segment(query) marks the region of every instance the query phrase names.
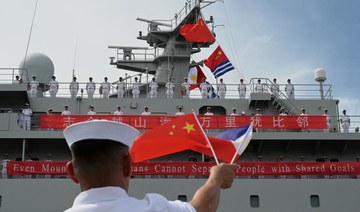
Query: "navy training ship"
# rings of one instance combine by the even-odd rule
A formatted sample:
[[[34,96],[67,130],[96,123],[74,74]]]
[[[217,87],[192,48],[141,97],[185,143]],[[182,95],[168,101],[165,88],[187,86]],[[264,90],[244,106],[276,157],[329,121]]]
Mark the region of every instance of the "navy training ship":
[[[116,82],[112,82],[111,98],[105,99],[98,94],[92,99],[87,98],[84,81],[79,84],[81,89],[76,98],[70,98],[69,83],[60,82],[60,88],[56,98],[50,98],[46,86],[54,72],[53,63],[46,55],[39,53],[29,55],[22,68],[0,68],[1,73],[7,78],[0,85],[0,155],[7,153],[11,160],[26,160],[28,154],[32,155],[33,159],[45,160],[48,153],[53,154],[53,160],[60,161],[70,160],[70,153],[63,137],[61,129],[41,128],[41,117],[51,107],[56,115],[62,112],[64,105],[68,105],[73,114],[85,114],[93,104],[98,114],[111,115],[119,104],[126,115],[140,115],[145,105],[149,107],[153,115],[164,116],[174,114],[180,104],[185,112],[189,113],[193,110],[198,114],[204,114],[207,107],[211,107],[216,116],[229,115],[234,107],[248,115],[255,114],[257,108],[261,108],[262,114],[266,116],[278,115],[281,108],[285,108],[289,115],[298,116],[304,107],[310,115],[321,115],[324,108],[328,109],[331,119],[331,130],[327,134],[321,129],[307,129],[305,133],[300,129],[291,129],[284,131],[269,129],[260,130],[254,134],[252,141],[238,161],[243,162],[259,162],[259,164],[269,162],[299,162],[302,156],[307,163],[317,161],[321,164],[327,158],[332,161],[354,161],[359,152],[359,137],[354,128],[350,129],[351,133],[343,133],[339,121],[338,100],[333,98],[331,85],[323,84],[325,73],[319,69],[316,76],[321,84],[302,86],[294,84],[298,90],[304,90],[303,98],[288,99],[282,89],[275,98],[270,91],[272,81],[261,77],[248,80],[247,85],[248,90],[245,99],[238,99],[237,84],[228,84],[228,93],[225,99],[201,99],[198,90],[192,91],[190,99],[183,98],[180,91],[182,81],[188,74],[189,68],[201,65],[201,62],[191,63],[191,56],[214,43],[189,43],[179,33],[183,25],[196,23],[199,18],[203,16],[201,8],[214,2],[208,1],[187,1],[181,11],[168,23],[140,18],[138,20],[148,23],[148,34],[139,33],[138,39],[146,41],[150,47],[108,46],[117,53],[110,60],[110,64],[122,70],[130,70],[123,76],[128,86],[123,99],[116,98]],[[356,176],[346,175],[336,176],[318,175],[303,177],[276,174],[263,176],[239,176],[232,189],[222,192],[222,196],[219,211],[358,211],[357,193],[360,183]],[[69,207],[79,190],[69,179],[46,179],[40,175],[27,180],[16,174],[9,179],[0,179],[0,211],[60,211]],[[205,181],[202,177],[190,178],[186,176],[173,177],[155,176],[135,177],[132,181],[130,194],[140,198],[147,192],[158,192],[172,199],[190,199],[195,189]],[[18,125],[20,111],[28,101],[33,112],[31,131],[22,130]],[[200,161],[206,159],[202,155],[188,151],[160,158],[159,161],[187,161],[190,156]],[[32,75],[36,75],[39,82],[39,91],[36,97],[29,97],[28,86]],[[176,86],[173,99],[167,99],[165,93],[165,85],[169,78],[173,79]],[[157,99],[150,99],[148,85],[153,77],[159,85]],[[140,79],[140,98],[132,99],[131,86],[136,76]],[[255,93],[255,86],[258,79],[262,80],[265,92]],[[225,129],[207,129],[208,135],[215,135]],[[20,75],[23,81],[20,85],[13,82],[14,75]],[[358,117],[351,117],[355,124]],[[300,172],[305,171],[299,163]],[[212,20],[207,20],[207,24],[213,24]]]

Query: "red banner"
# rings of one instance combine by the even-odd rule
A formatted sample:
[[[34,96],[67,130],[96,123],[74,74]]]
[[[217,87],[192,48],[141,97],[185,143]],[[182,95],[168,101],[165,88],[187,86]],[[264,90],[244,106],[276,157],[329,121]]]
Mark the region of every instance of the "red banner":
[[[241,127],[250,125],[250,123],[254,123],[254,128],[275,129],[322,129],[326,128],[326,120],[325,116],[198,116],[200,123],[204,129],[227,129]],[[169,122],[178,116],[157,116],[125,115],[121,116],[111,115],[73,115],[69,116],[63,115],[40,115],[40,128],[44,128],[63,129],[72,124],[89,120],[100,119],[121,122],[128,124],[138,129],[151,129]]]
[[[360,162],[276,162],[239,162],[239,167],[236,173],[237,176],[262,176],[267,175],[274,176],[289,175],[296,176],[313,175],[317,176],[330,175],[339,175],[360,176]],[[132,171],[132,175],[168,175],[191,176],[208,176],[210,168],[216,163],[210,162],[146,162],[133,164]],[[67,175],[65,161],[57,162],[24,161],[24,162],[9,161],[7,165],[7,174],[10,175],[38,174],[51,175]]]

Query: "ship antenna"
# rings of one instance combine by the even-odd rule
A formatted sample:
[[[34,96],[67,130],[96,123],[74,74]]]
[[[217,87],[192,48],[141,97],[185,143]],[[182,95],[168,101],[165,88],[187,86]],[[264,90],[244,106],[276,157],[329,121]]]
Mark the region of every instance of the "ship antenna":
[[[73,69],[72,74],[72,78],[76,77],[75,76],[75,68],[77,53],[78,40],[78,36],[79,38],[78,34],[77,34],[75,46],[74,54]]]
[[[30,42],[32,33],[33,26],[36,13],[37,8],[38,0],[36,0],[36,2],[33,15],[31,26],[29,34],[28,39],[26,50],[23,64],[23,68],[25,66],[26,62],[27,55]]]

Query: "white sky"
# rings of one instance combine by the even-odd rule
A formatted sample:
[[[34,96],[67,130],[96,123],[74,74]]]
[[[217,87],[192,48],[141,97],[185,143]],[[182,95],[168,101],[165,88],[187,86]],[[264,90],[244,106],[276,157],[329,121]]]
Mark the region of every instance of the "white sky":
[[[279,83],[285,83],[287,78],[291,78],[294,83],[314,83],[314,69],[321,67],[327,71],[327,83],[333,84],[334,98],[340,99],[340,110],[347,109],[349,114],[360,114],[360,103],[358,95],[360,88],[358,80],[360,74],[356,71],[360,64],[360,1],[356,0],[270,0],[225,0],[225,3],[219,2],[203,10],[205,17],[214,16],[216,24],[226,26],[216,28],[217,39],[232,62],[237,68],[237,72],[228,73],[224,77],[226,83],[237,83],[241,76],[247,79],[260,77],[267,78],[277,78]],[[111,0],[39,0],[29,49],[29,53],[41,52],[50,57],[54,64],[57,80],[67,82],[71,79],[75,56],[76,39],[78,41],[75,68],[78,81],[86,82],[91,75],[95,82],[101,82],[106,75],[113,82],[124,73],[109,65],[109,56],[115,56],[115,51],[108,49],[108,45],[137,46],[147,47],[146,42],[137,40],[138,30],[146,34],[147,24],[134,20],[138,17],[149,19],[169,19],[184,6],[186,0],[139,0],[133,1]],[[0,67],[18,67],[24,56],[36,0],[0,0]],[[206,58],[217,45],[210,48],[195,58],[199,60]]]

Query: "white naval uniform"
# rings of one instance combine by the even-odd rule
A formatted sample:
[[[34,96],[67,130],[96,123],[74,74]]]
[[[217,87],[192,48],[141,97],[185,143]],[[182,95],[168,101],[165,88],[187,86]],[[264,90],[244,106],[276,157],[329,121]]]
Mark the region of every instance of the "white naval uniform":
[[[324,129],[325,134],[326,133],[330,132],[331,124],[331,120],[330,115],[326,114],[323,114],[323,116],[326,116],[326,126],[327,124],[326,129]]]
[[[310,132],[305,128],[300,129],[303,131],[301,132]],[[307,116],[309,115],[305,113],[301,113],[300,116]]]
[[[38,81],[34,80],[33,79],[30,83],[30,96],[32,97],[36,97],[38,92],[38,88],[39,84]]]
[[[287,85],[286,83],[285,90],[286,93],[288,98],[290,99],[294,99],[294,88],[293,84],[289,83]]]
[[[104,82],[102,83],[101,84],[102,91],[103,97],[104,98],[109,98],[110,87],[110,83],[108,82]]]
[[[118,98],[123,98],[125,93],[125,89],[126,85],[125,82],[121,81],[123,82],[118,82],[117,87],[118,94]]]
[[[31,120],[32,110],[30,108],[26,108],[22,110],[22,115],[23,121],[22,126],[24,130],[30,130],[31,126]]]
[[[207,112],[203,115],[208,116],[212,116],[215,115],[211,112]]]
[[[57,81],[55,80],[51,80],[49,83],[49,87],[50,87],[49,89],[50,97],[56,97],[57,91],[58,93],[58,87],[59,85]]]
[[[263,93],[264,92],[264,88],[263,84],[259,83],[261,84],[256,84],[255,88],[255,92],[258,93]]]
[[[209,87],[207,83],[201,83],[200,86],[200,88],[202,99],[204,99],[208,98],[208,87]]]
[[[71,98],[76,98],[79,88],[79,83],[76,81],[72,81],[70,84],[70,90]]]
[[[167,88],[166,93],[167,98],[173,98],[175,85],[173,85],[175,84],[171,82],[167,82],[165,86]]]
[[[139,91],[140,83],[141,82],[134,82],[133,85],[132,90],[133,98],[139,98],[140,90]]]
[[[234,113],[229,114],[232,116],[238,116],[240,114]]]
[[[145,195],[144,199],[140,200],[129,196],[125,190],[119,187],[112,187],[108,187],[94,188],[81,192],[75,199],[72,207],[65,211],[66,212],[117,212],[121,211],[128,212],[132,211],[137,212],[146,212],[144,211],[153,212],[196,212],[196,211],[191,204],[177,200],[175,201],[169,201],[164,197],[158,194],[153,193]]]
[[[239,84],[238,87],[239,97],[240,99],[244,99],[246,94],[246,85],[244,84]]]
[[[350,117],[347,115],[341,115],[341,118],[340,118],[344,134],[345,133],[349,133],[350,121]]]
[[[192,86],[188,83],[184,82],[183,84],[182,82],[182,87],[186,88],[185,89],[185,95],[183,95],[183,98],[189,98],[190,92],[190,86]]]
[[[149,112],[145,112],[145,111],[140,115],[151,115],[151,112],[147,111]]]
[[[219,93],[220,98],[223,99],[225,98],[226,92],[226,84],[224,83],[220,83],[218,87]]]
[[[88,98],[93,98],[93,96],[95,92],[96,86],[95,82],[87,82],[86,86],[86,90],[87,92]]]
[[[175,113],[176,116],[180,116],[185,115],[185,112],[181,111],[179,111]]]
[[[158,83],[154,82],[150,82],[149,84],[150,92],[149,94],[151,99],[155,98],[157,97],[157,93]]]
[[[271,91],[274,96],[277,97],[279,96],[279,84],[275,83],[271,85]]]
[[[123,112],[121,111],[116,110],[114,113],[114,115],[123,115]]]
[[[96,115],[96,112],[95,111],[91,111],[91,110],[87,112],[87,115]]]
[[[69,110],[65,110],[60,114],[63,115],[71,115],[71,112]]]
[[[4,159],[2,160],[0,166],[1,164],[1,170],[0,168],[2,178],[4,179],[7,178],[7,162],[11,160],[8,159]]]

